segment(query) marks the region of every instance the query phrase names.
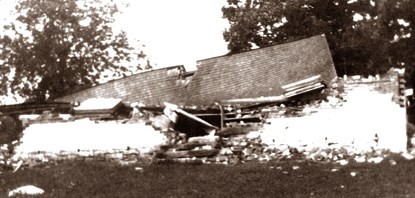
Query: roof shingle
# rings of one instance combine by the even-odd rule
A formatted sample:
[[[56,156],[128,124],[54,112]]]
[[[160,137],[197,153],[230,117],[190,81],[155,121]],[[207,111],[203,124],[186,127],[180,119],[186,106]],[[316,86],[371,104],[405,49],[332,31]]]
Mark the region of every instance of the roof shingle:
[[[254,97],[269,96],[275,96],[284,94],[281,86],[320,74],[325,84],[336,77],[336,73],[329,49],[324,35],[320,35],[309,38],[280,45],[271,46],[233,55],[223,56],[206,59],[198,61],[198,69],[189,86],[186,90],[190,96],[187,101],[187,104],[210,104],[220,100]]]
[[[193,76],[186,74],[183,66],[176,66],[149,71],[105,83],[80,92],[57,99],[56,101],[83,101],[89,98],[120,98],[126,103],[141,102],[147,105],[159,105],[165,102],[188,105],[209,105],[221,100],[273,96],[283,95],[282,86],[320,74],[323,82],[327,84],[336,77],[336,73],[328,45],[324,35],[320,35],[309,38],[284,44],[254,50],[238,54],[215,57],[198,61],[198,68]],[[186,77],[191,80],[189,83],[182,80]]]
[[[154,105],[163,104],[163,102],[167,102],[176,103],[180,101],[185,88],[184,86],[177,86],[176,84],[179,77],[179,71],[185,67],[181,66],[176,66],[147,71],[123,78],[107,82],[79,92],[54,100],[57,101],[83,101],[90,98],[121,98],[125,103],[140,102],[149,105]]]

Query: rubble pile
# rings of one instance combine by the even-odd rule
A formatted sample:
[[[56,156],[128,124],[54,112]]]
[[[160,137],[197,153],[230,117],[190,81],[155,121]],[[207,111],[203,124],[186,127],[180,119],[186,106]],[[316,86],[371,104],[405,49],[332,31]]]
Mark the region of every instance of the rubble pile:
[[[46,163],[55,163],[67,160],[94,161],[105,161],[118,163],[122,165],[134,164],[138,161],[147,161],[151,158],[150,153],[160,145],[166,143],[166,139],[165,135],[142,122],[126,124],[119,121],[108,121],[102,122],[86,120],[80,120],[50,123],[46,124],[32,124],[24,129],[22,138],[18,141],[13,142],[13,149],[9,149],[7,145],[1,146],[0,161],[0,168],[17,169],[21,166],[35,166]]]
[[[287,102],[272,106],[268,106],[261,108],[261,112],[266,115],[265,118],[271,119],[275,118],[288,117],[300,117],[307,116],[325,109],[335,109],[341,107],[346,100],[347,96],[345,92],[346,87],[345,82],[342,78],[338,77],[332,81],[328,87],[316,93],[295,98],[292,100]]]
[[[156,162],[171,161],[177,162],[215,164],[235,164],[249,162],[266,162],[272,160],[282,160],[289,159],[310,161],[328,163],[337,163],[342,165],[346,165],[350,162],[358,162],[379,163],[386,159],[393,153],[391,150],[378,147],[378,140],[375,138],[368,149],[362,149],[353,145],[342,145],[326,141],[316,145],[306,145],[268,144],[263,142],[261,135],[264,133],[260,130],[246,133],[242,132],[229,135],[213,136],[205,136],[196,138],[189,138],[188,143],[184,139],[174,141],[179,144],[164,145],[161,150],[157,151],[155,158]],[[405,159],[414,155],[403,152]]]
[[[0,157],[0,170],[7,169],[17,171],[21,167],[32,167],[41,165],[47,163],[57,163],[69,160],[84,161],[101,161],[112,162],[117,163],[121,165],[128,165],[137,163],[139,161],[141,162],[151,160],[151,156],[147,153],[143,153],[140,149],[132,148],[121,149],[101,150],[89,150],[67,151],[54,152],[42,151],[32,152],[18,155],[14,152],[12,153],[7,149],[7,145],[2,145],[0,149],[1,150]]]
[[[125,164],[132,163],[136,162],[140,155],[140,150],[128,148],[126,149],[98,150],[86,150],[70,151],[50,152],[43,151],[27,153],[26,156],[20,155],[18,158],[24,160],[24,164],[31,166],[41,163],[50,162],[58,162],[66,160],[91,161],[116,161]]]
[[[405,126],[405,110],[390,101],[390,90],[382,90],[388,94],[367,92],[376,90],[384,84],[368,85],[364,79],[352,78],[354,84],[349,84],[341,78],[334,80],[327,88],[315,91],[315,95],[308,98],[309,94],[281,103],[258,105],[234,112],[241,113],[249,112],[249,116],[260,117],[263,121],[246,123],[242,120],[227,122],[221,130],[196,116],[191,114],[172,104],[168,104],[161,115],[153,116],[144,116],[147,112],[138,110],[134,104],[131,118],[122,120],[101,120],[75,119],[70,116],[57,116],[47,111],[37,117],[20,117],[28,125],[20,142],[16,143],[17,149],[12,152],[2,146],[0,160],[3,165],[17,168],[23,164],[31,166],[41,163],[65,160],[82,160],[115,161],[121,164],[130,164],[144,158],[158,162],[171,161],[197,163],[234,164],[249,162],[264,162],[272,160],[292,159],[339,163],[343,165],[352,161],[377,163],[388,157],[391,152],[403,152],[401,146],[395,147],[389,143],[397,143],[405,147],[404,132],[391,133],[391,131],[401,131]],[[203,128],[193,128],[206,136],[186,137],[190,134],[173,130],[179,115],[197,123]],[[108,117],[107,112],[100,109],[98,113],[94,111],[94,115]],[[408,154],[406,158],[411,158],[412,154]],[[138,148],[139,145],[149,148]],[[388,81],[389,85],[394,83]]]
[[[260,124],[255,128],[249,128],[250,124],[238,123],[233,126],[228,126],[223,130],[216,133],[218,141],[214,144],[193,144],[192,148],[188,143],[171,146],[157,154],[157,160],[164,159],[182,162],[190,162],[232,164],[254,161],[265,162],[271,160],[293,159],[338,163],[344,165],[352,161],[378,163],[389,157],[391,153],[402,153],[409,159],[412,155],[405,152],[405,116],[404,109],[397,104],[390,101],[394,93],[393,81],[384,81],[371,77],[378,82],[372,83],[364,78],[355,77],[350,84],[339,78],[319,94],[324,97],[316,99],[305,100],[298,102],[261,107],[260,111],[265,120],[265,124]],[[207,156],[191,154],[195,151],[203,151]],[[379,87],[390,86],[388,90],[379,90]]]
[[[359,162],[379,163],[390,156],[392,152],[387,149],[377,148],[377,139],[373,139],[373,143],[369,150],[362,150],[351,145],[347,145],[341,146],[335,143],[326,142],[319,145],[320,146],[305,145],[291,146],[286,144],[270,145],[262,142],[261,135],[262,131],[252,131],[247,133],[241,132],[237,134],[228,135],[218,134],[222,136],[206,136],[194,138],[190,138],[187,143],[183,139],[174,141],[180,144],[163,145],[161,150],[157,151],[155,158],[156,162],[172,161],[176,162],[193,163],[218,164],[235,164],[249,162],[266,162],[272,160],[283,160],[288,159],[303,160],[327,163],[336,163],[345,165],[352,161]]]

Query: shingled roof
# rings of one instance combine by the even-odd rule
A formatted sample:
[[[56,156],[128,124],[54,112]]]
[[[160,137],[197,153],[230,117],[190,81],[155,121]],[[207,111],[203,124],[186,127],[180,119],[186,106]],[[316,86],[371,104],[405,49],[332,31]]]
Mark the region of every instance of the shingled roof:
[[[86,90],[60,98],[54,101],[64,102],[81,101],[91,98],[118,98],[127,103],[140,102],[149,105],[161,105],[164,101],[184,105],[210,105],[221,100],[275,96],[283,95],[282,86],[318,75],[320,75],[323,82],[327,84],[336,77],[336,73],[328,46],[324,35],[320,35],[289,43],[254,50],[242,53],[211,58],[198,61],[198,70],[193,73],[186,73],[185,68],[181,65],[143,72],[138,74],[101,84]]]
[[[84,101],[90,98],[119,98],[123,100],[123,102],[129,103],[136,102],[140,102],[147,105],[161,105],[166,102],[176,103],[182,101],[182,95],[184,92],[185,86],[180,83],[180,73],[185,70],[183,65],[178,66],[174,66],[148,71],[140,73],[120,79],[110,81],[76,93],[56,99],[55,101],[63,101],[67,102],[76,101]]]
[[[192,81],[186,89],[188,93],[187,104],[190,105],[211,104],[220,100],[255,97],[277,96],[283,94],[282,86],[291,83],[320,74],[323,82],[327,83],[336,77],[336,73],[329,48],[324,35],[319,35],[310,38],[288,43],[254,50],[242,53],[211,58],[198,61],[198,67]]]

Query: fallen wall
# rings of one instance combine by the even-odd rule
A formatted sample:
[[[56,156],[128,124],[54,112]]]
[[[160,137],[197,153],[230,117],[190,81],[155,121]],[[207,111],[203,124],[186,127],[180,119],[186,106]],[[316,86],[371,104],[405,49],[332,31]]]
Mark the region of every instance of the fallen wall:
[[[392,102],[393,93],[381,93],[375,90],[371,90],[371,85],[349,86],[346,101],[343,105],[337,108],[326,108],[320,107],[317,112],[310,115],[299,118],[296,117],[272,119],[270,125],[266,125],[262,135],[264,143],[271,145],[288,145],[294,147],[319,147],[330,144],[340,147],[345,146],[352,148],[357,152],[369,152],[373,149],[380,149],[389,150],[393,152],[402,152],[406,151],[406,117],[405,108],[400,107],[399,104]]]
[[[40,124],[32,124],[25,129],[19,145],[15,149],[14,159],[44,161],[55,160],[74,159],[79,158],[83,159],[87,158],[101,160],[135,160],[142,155],[152,151],[167,141],[166,136],[141,122],[137,123],[123,124],[115,122],[102,122],[98,123],[85,119],[76,121]]]

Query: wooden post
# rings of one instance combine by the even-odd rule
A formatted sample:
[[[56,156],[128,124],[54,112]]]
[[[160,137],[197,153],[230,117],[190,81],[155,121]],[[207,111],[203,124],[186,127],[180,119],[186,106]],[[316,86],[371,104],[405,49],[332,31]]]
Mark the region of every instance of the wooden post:
[[[224,126],[224,118],[225,114],[224,113],[223,106],[219,103],[216,104],[219,106],[220,110],[220,115],[221,113],[220,118],[220,130],[223,130]]]

